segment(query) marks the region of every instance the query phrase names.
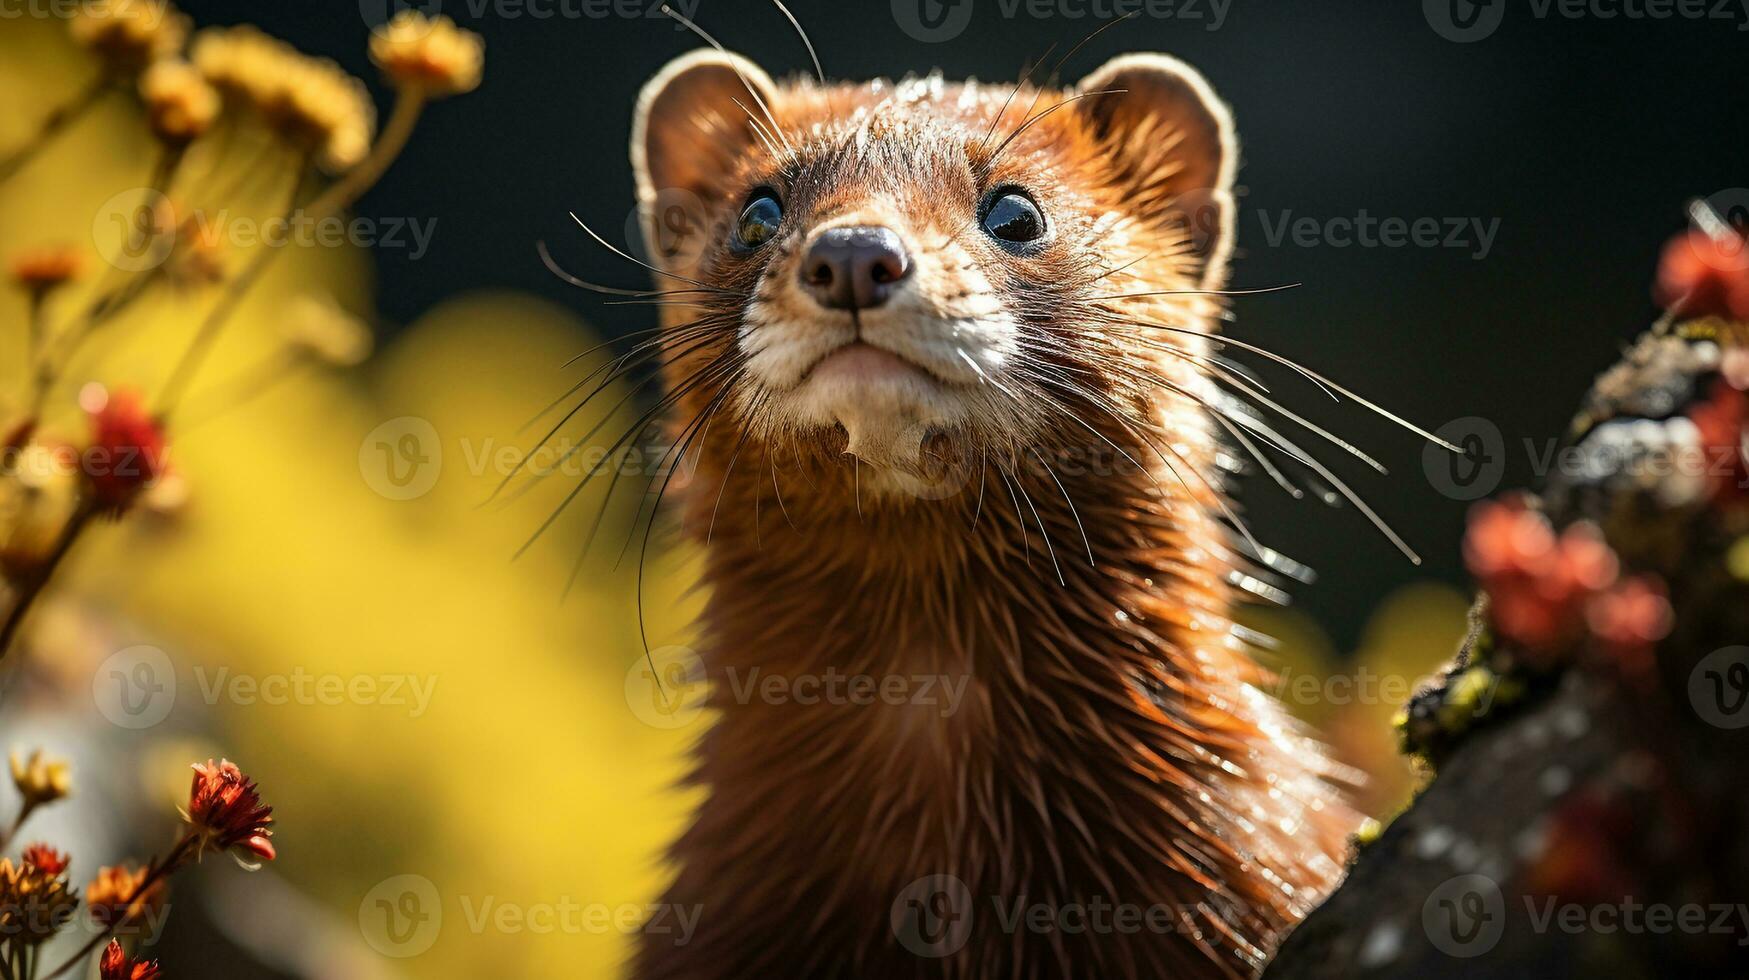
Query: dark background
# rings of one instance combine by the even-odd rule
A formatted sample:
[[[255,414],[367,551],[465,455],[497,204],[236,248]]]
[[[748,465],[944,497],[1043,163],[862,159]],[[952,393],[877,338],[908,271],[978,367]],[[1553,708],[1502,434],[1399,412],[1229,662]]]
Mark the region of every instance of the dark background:
[[[1097,37],[1063,71],[1070,82],[1123,50],[1164,50],[1197,64],[1235,109],[1244,145],[1237,287],[1304,283],[1298,290],[1240,300],[1235,334],[1330,374],[1430,428],[1464,416],[1485,416],[1503,432],[1508,487],[1535,479],[1525,441],[1558,435],[1590,380],[1655,313],[1648,289],[1661,243],[1682,226],[1687,199],[1745,186],[1747,13],[1733,7],[1731,20],[1544,15],[1528,0],[1503,0],[1506,18],[1489,38],[1457,44],[1434,30],[1421,3],[1233,1],[1222,27],[1211,32],[1208,0],[1197,0],[1201,19],[1136,18]],[[536,259],[535,242],[545,239],[571,271],[594,280],[642,287],[644,273],[592,246],[565,215],[571,208],[611,237],[624,237],[633,186],[625,151],[632,103],[643,80],[696,42],[663,19],[532,17],[564,0],[533,0],[530,7],[447,0],[435,5],[487,39],[487,78],[479,93],[434,107],[399,166],[359,207],[365,216],[438,218],[432,250],[417,262],[405,251],[379,251],[380,305],[390,329],[462,290],[505,287],[552,297],[612,333],[651,325],[646,308],[608,306],[555,280]],[[1290,500],[1257,478],[1245,494],[1260,536],[1324,574],[1298,600],[1347,645],[1381,596],[1418,573],[1462,581],[1458,544],[1466,505],[1433,489],[1416,438],[1275,373],[1283,401],[1337,427],[1393,468],[1387,479],[1350,464],[1339,468],[1428,559],[1419,573],[1355,513]],[[970,28],[948,43],[922,43],[901,31],[888,0],[792,0],[830,75],[852,79],[942,69],[948,76],[1011,79],[1055,41],[1060,53],[1105,22],[1098,17],[1004,17],[999,0],[976,0]],[[373,79],[361,39],[387,0],[276,3],[182,0],[200,24],[248,21]],[[1353,218],[1363,211],[1377,217],[1499,220],[1498,235],[1485,259],[1465,248],[1272,245],[1263,229],[1283,217]],[[701,0],[696,18],[721,40],[780,75],[807,69],[806,53],[779,12],[760,0]],[[1110,2],[1067,0],[1071,9],[1100,10]]]

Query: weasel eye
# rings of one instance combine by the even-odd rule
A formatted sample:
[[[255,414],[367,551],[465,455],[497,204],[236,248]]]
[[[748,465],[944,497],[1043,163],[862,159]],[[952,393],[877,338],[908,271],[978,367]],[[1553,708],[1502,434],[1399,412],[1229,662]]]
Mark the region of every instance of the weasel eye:
[[[735,233],[735,246],[742,251],[752,251],[771,239],[777,234],[782,217],[782,206],[770,190],[761,190],[744,208],[739,218]]]
[[[1022,192],[1014,189],[1005,189],[995,193],[986,208],[981,224],[987,233],[998,240],[1013,244],[1025,244],[1037,241],[1045,235],[1045,219],[1035,203]]]

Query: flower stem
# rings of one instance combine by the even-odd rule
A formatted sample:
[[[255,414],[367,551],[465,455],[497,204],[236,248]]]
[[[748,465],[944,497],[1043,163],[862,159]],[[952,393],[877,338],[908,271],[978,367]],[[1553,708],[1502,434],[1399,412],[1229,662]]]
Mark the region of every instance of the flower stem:
[[[317,221],[348,208],[381,179],[406,146],[428,99],[420,89],[402,88],[390,116],[369,155],[313,202],[308,209],[311,219]]]
[[[39,568],[34,569],[19,585],[13,604],[0,624],[0,661],[8,654],[31,607],[46,586],[56,570],[64,561],[82,530],[96,514],[96,506],[92,501],[83,502],[63,530],[54,550]]]
[[[110,87],[109,78],[101,74],[69,101],[53,110],[39,126],[37,132],[21,147],[0,160],[0,185],[14,176],[52,142],[54,138],[90,110]]]
[[[39,418],[59,372],[103,321],[121,312],[139,298],[161,273],[160,265],[141,272],[112,290],[100,290],[97,297],[75,321],[55,334],[52,344],[44,322],[40,348],[33,348],[30,362],[34,365],[29,418]],[[158,195],[167,195],[186,156],[186,148],[167,148],[157,162],[146,186]]]
[[[135,901],[157,883],[177,871],[186,861],[188,849],[196,844],[197,834],[190,833],[182,838],[163,862],[154,861],[138,886],[122,901],[116,903],[123,909],[130,908]],[[53,980],[66,974],[85,959],[101,944],[111,937],[126,920],[126,916],[115,916],[109,924],[57,968],[45,976],[42,980]]]
[[[155,415],[161,420],[167,420],[176,409],[194,375],[202,365],[223,328],[252,288],[260,279],[283,249],[265,243],[259,246],[241,272],[227,281],[222,295],[202,322],[194,337],[174,366],[159,396],[159,406]],[[290,222],[296,215],[298,197],[303,183],[301,167],[294,179],[291,199],[283,214],[283,220]]]
[[[36,808],[38,804],[27,801],[11,825],[0,838],[0,851],[4,851],[18,835],[26,821]]]
[[[367,157],[315,199],[304,211],[310,221],[318,222],[349,207],[379,180],[406,146],[427,101],[424,93],[415,89],[402,89],[387,124]],[[178,406],[192,378],[202,365],[223,328],[247,294],[283,249],[267,249],[257,253],[243,272],[229,282],[225,293],[203,322],[190,345],[174,368],[160,395],[158,417],[167,422]]]

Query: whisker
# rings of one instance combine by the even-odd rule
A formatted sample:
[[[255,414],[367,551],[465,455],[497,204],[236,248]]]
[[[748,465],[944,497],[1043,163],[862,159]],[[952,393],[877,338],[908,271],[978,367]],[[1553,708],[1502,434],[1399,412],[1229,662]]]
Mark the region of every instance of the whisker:
[[[627,296],[644,298],[680,292],[696,292],[701,290],[669,291],[645,289],[641,290],[601,285],[580,278],[563,269],[553,257],[545,241],[537,241],[537,251],[549,272],[568,284],[602,294]],[[713,288],[711,292],[724,292]]]
[[[701,369],[637,420],[607,451],[601,463],[591,469],[563,499],[534,533],[513,556],[519,559],[564,513],[588,484],[627,442],[646,430],[651,423],[693,390],[710,381],[718,362],[713,362],[710,366]],[[566,460],[573,456],[601,425],[599,425],[579,441],[578,447],[568,451],[562,458]]]
[[[1023,484],[1016,475],[1015,482],[1015,487],[1031,511],[1040,531],[1054,570],[1060,585],[1067,586],[1054,552],[1054,548],[1047,530],[1037,510]]]
[[[799,531],[789,513],[782,497],[775,466],[775,459],[769,461],[775,498],[786,521],[793,531]]]
[[[1030,544],[1024,514],[1020,508],[1019,500],[1015,493],[1013,484],[1005,468],[997,464],[998,473],[1008,491],[1015,510],[1018,525],[1022,535],[1024,552],[1027,565],[1031,568]]]
[[[665,2],[660,8],[661,12],[668,15],[726,57],[729,65],[766,116],[772,128],[784,143],[786,148],[793,153],[793,147],[789,144],[769,107],[724,46],[692,21],[677,12]]]
[[[683,464],[685,453],[700,430],[732,391],[738,372],[733,372],[723,383],[716,395],[682,428],[674,444],[659,457],[650,478],[645,485],[645,496],[649,496],[650,491],[656,484],[657,474],[663,474],[661,487],[655,495],[649,521],[652,526],[659,516],[660,504],[675,471]],[[616,571],[623,562],[636,535],[638,524],[642,521],[643,505],[641,501],[614,567]],[[647,524],[645,539],[645,551],[640,554],[640,570],[646,554],[649,535]],[[666,466],[671,455],[675,460],[673,468]],[[613,492],[611,483],[608,493]],[[601,513],[605,514],[605,503]]]
[[[1271,478],[1278,486],[1296,500],[1303,499],[1305,493],[1294,485],[1245,433],[1242,429],[1220,413],[1211,413],[1212,417],[1245,448],[1249,454]]]
[[[752,425],[746,425],[743,430],[733,450],[725,471],[712,512],[712,516],[707,530],[706,543],[710,543],[714,533],[714,525],[728,482],[732,475],[736,463],[752,431]],[[749,417],[755,417],[769,396],[763,392],[749,408],[747,413]]]
[[[1365,398],[1320,374],[1302,366],[1287,358],[1255,345],[1237,340],[1229,336],[1190,329],[1185,327],[1139,321],[1137,325],[1189,335],[1204,337],[1218,344],[1229,344],[1262,356],[1292,369],[1319,384],[1347,396],[1362,406],[1435,444],[1455,453],[1463,454],[1461,448]]]
[[[1337,488],[1341,495],[1351,503],[1415,565],[1422,565],[1422,559],[1365,501],[1318,460],[1300,450],[1301,462],[1314,470],[1321,477]],[[1293,443],[1262,422],[1241,414],[1235,421],[1261,434],[1266,433],[1281,444],[1296,449]]]
[[[1162,290],[1089,297],[1088,301],[1092,302],[1168,296],[1187,296],[1191,295],[1233,297],[1260,295],[1290,290],[1303,287],[1303,283],[1289,283],[1275,286],[1240,289],[1184,289]]]
[[[597,242],[618,256],[658,275],[666,276],[714,294],[740,296],[734,291],[718,287],[665,270],[637,258],[610,243],[591,228],[574,212],[567,212],[573,221]]]
[[[1014,99],[1025,85],[1029,83],[1032,75],[1051,53],[1055,50],[1056,42],[1053,42],[1032,66],[1024,70],[1020,79],[1015,85],[992,120],[989,128],[979,145],[979,155],[983,154],[1001,121],[1006,114]]]
[[[1048,85],[1050,78],[1055,77],[1069,60],[1087,44],[1105,32],[1121,23],[1139,15],[1141,11],[1134,11],[1103,25],[1090,33],[1066,52],[1053,66],[1045,81]],[[1005,102],[992,125],[991,131],[980,144],[980,154],[986,147],[996,125],[1005,114],[1009,104],[1021,86],[1027,83],[1037,65],[1027,71],[1013,93],[1009,97],[1009,102]],[[1041,65],[1055,47],[1054,42],[1039,59]],[[1035,94],[1034,100],[1027,110],[1029,115],[1037,105],[1038,94]],[[990,161],[1000,155],[1000,147],[996,154],[991,154]]]
[[[1089,540],[1086,533],[1084,525],[1072,500],[1061,480],[1043,457],[1037,450],[1032,449],[1033,455],[1039,460],[1058,488],[1070,510],[1082,538],[1090,566],[1097,567]]]
[[[1085,99],[1112,94],[1124,94],[1128,90],[1118,89],[1110,89],[1078,94],[1068,97],[1024,122],[1001,143],[997,147],[986,166],[998,158],[1010,144],[1032,126],[1068,105]]]
[[[988,466],[988,450],[984,449],[980,469],[979,492],[973,521],[971,525],[971,531],[975,532],[980,521],[984,498]]]
[[[648,357],[637,363],[625,363],[629,354],[610,364],[612,372],[575,406],[565,413],[504,478],[494,490],[487,502],[497,498],[513,480],[517,476],[526,469],[528,462],[542,448],[569,422],[599,395],[627,372],[648,361]],[[633,386],[575,446],[560,456],[555,462],[555,467],[562,466],[603,426],[623,407],[634,398],[640,390],[652,380],[653,376]],[[666,363],[675,363],[684,357],[703,349],[714,338],[705,338],[682,350]],[[588,383],[589,378],[585,378],[571,389],[564,398]],[[599,367],[590,377],[601,372]],[[520,492],[511,499],[521,497]]]
[[[780,0],[771,0],[789,21],[799,36],[807,50],[815,69],[816,77],[822,85],[827,81],[819,58],[811,40],[799,21],[786,5]]]

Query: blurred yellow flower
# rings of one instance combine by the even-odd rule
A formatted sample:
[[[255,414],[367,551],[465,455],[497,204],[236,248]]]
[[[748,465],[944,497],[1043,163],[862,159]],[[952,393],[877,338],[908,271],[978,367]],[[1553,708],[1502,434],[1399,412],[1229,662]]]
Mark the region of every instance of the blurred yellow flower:
[[[370,45],[371,58],[397,86],[415,88],[427,96],[440,97],[470,92],[480,85],[483,69],[483,39],[476,33],[458,28],[450,18],[443,16],[432,18],[411,10],[401,12],[391,22],[374,30]]]
[[[120,75],[138,74],[159,59],[172,56],[180,52],[188,36],[191,21],[166,0],[94,0],[80,6],[68,23],[73,39],[102,61],[109,72]]]
[[[196,37],[191,54],[194,65],[209,83],[229,97],[256,112],[291,146],[309,155],[326,170],[337,174],[357,165],[369,151],[376,124],[376,109],[364,84],[330,60],[308,56],[246,24],[235,28],[204,28]]]
[[[71,788],[70,765],[64,761],[49,759],[40,750],[33,750],[27,759],[14,750],[9,756],[10,770],[14,784],[23,798],[27,809],[53,802],[68,796]]]
[[[217,119],[221,104],[218,93],[192,65],[178,58],[166,58],[155,63],[140,77],[140,94],[146,109],[148,125],[158,138],[174,146],[186,145],[206,133]]]

